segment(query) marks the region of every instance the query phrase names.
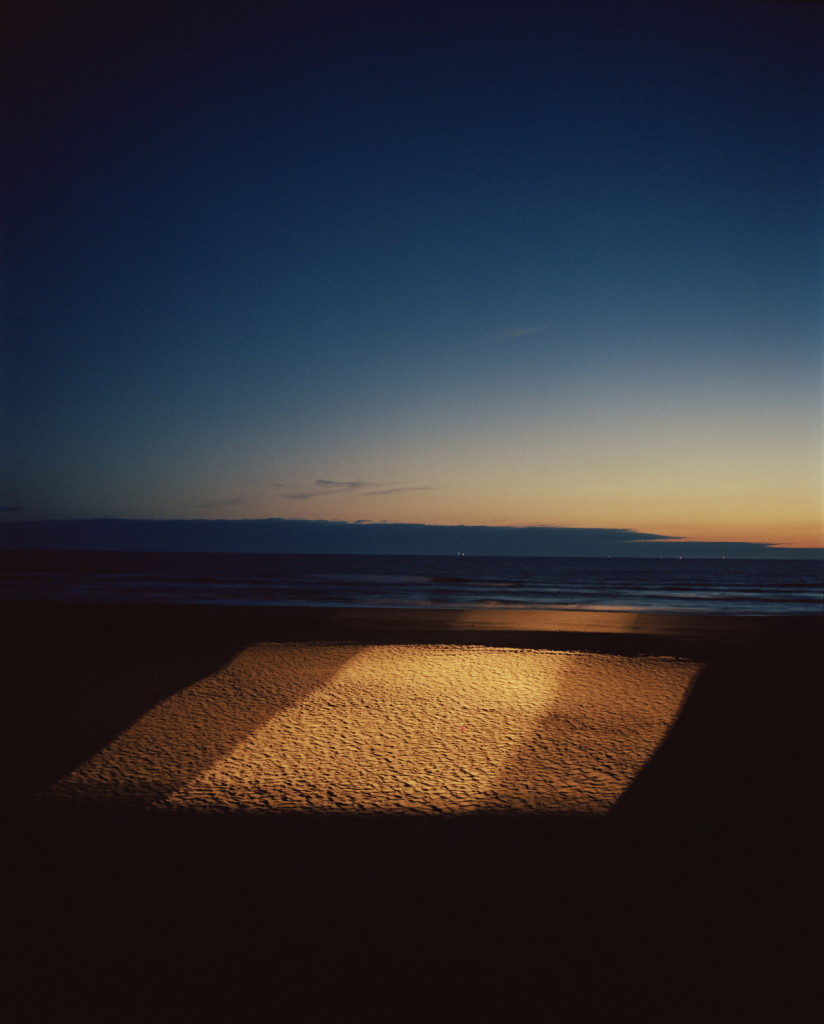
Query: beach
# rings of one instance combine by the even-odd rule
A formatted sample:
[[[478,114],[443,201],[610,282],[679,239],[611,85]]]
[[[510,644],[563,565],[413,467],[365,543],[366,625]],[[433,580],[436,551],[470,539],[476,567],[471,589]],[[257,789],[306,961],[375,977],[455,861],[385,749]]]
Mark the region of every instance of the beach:
[[[66,1019],[67,1009],[107,1004],[119,1019],[221,1019],[268,991],[286,1020],[313,1019],[331,1008],[378,1020],[418,1010],[417,1019],[523,1019],[537,993],[560,1019],[596,1019],[630,1010],[641,1020],[748,1019],[803,1019],[813,973],[807,929],[813,918],[814,757],[821,661],[821,619],[692,617],[600,611],[289,609],[13,603],[3,607],[7,724],[3,785],[12,869],[6,876],[19,1004],[16,1019]]]

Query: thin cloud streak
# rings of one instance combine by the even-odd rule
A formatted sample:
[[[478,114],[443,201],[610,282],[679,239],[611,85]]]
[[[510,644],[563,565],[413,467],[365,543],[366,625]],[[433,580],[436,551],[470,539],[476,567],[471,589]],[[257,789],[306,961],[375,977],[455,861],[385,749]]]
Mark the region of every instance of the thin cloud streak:
[[[336,490],[354,490],[368,486],[379,486],[371,482],[355,481],[336,481],[319,479],[315,481],[315,485],[326,488],[332,488]]]
[[[431,490],[435,488],[427,486],[399,486],[387,487],[375,482],[353,481],[337,481],[318,479],[314,485],[322,490],[310,490],[283,495],[292,500],[302,500],[334,494],[359,492],[364,496],[378,496],[412,491]],[[367,487],[380,489],[372,490],[362,490]]]
[[[434,490],[436,488],[429,486],[423,486],[405,487],[401,486],[378,491],[364,492],[366,496],[383,495],[406,492],[430,490]]]
[[[366,487],[379,487],[378,483],[359,481],[337,481],[322,479],[318,479],[314,481],[315,488],[323,488],[319,490],[311,490],[287,494],[283,496],[293,500],[303,500],[315,497],[340,493],[350,493]]]

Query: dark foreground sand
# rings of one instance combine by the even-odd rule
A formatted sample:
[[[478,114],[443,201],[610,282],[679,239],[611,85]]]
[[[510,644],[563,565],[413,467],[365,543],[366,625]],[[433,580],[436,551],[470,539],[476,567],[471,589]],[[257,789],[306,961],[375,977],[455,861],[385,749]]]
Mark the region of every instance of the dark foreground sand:
[[[10,1019],[17,1020],[304,1020],[586,1020],[815,1020],[816,829],[821,620],[706,619],[614,613],[360,611],[32,605],[3,606],[6,721],[4,788],[10,860],[6,881]]]

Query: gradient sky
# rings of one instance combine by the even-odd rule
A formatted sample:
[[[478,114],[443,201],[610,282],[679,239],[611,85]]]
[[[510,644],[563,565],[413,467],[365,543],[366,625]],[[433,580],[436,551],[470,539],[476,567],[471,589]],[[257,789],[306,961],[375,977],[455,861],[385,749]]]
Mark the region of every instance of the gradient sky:
[[[5,4],[4,304],[2,481],[5,518],[292,518],[629,529],[699,540],[822,545],[822,372],[824,183],[820,4],[784,2],[359,3],[100,3],[11,0]]]

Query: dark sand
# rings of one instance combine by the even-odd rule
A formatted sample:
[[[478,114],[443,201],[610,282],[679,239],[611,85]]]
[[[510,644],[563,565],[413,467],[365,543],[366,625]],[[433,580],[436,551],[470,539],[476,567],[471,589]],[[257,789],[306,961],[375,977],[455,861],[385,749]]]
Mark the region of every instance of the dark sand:
[[[3,790],[10,862],[6,876],[10,1021],[110,1020],[115,1021],[276,1020],[471,1020],[802,1021],[815,1019],[818,772],[821,619],[718,619],[620,613],[221,609],[200,607],[18,604],[2,606],[5,719]],[[589,665],[587,679],[609,667],[634,694],[626,669],[682,665],[703,665],[675,726],[666,723],[621,796],[587,806],[586,800],[529,807],[507,790],[498,805],[488,799],[502,777],[494,727],[471,754],[494,765],[456,806],[410,802],[403,791],[387,807],[323,804],[307,815],[304,796],[317,782],[317,764],[290,807],[261,803],[260,794],[222,803],[223,813],[196,813],[197,799],[164,812],[142,797],[132,807],[102,803],[76,787],[60,800],[42,799],[150,715],[214,684],[233,662],[319,648],[339,666],[411,655],[437,658],[453,653],[482,667],[484,648],[493,647],[500,679],[519,652],[531,665]],[[518,696],[526,725],[505,750],[504,765],[519,764],[521,786],[536,758],[534,740],[552,709]],[[223,749],[199,756],[195,790],[228,753]],[[490,712],[488,679],[480,701],[462,707]],[[364,718],[353,733],[374,738],[374,724]],[[426,705],[416,690],[409,707]]]

